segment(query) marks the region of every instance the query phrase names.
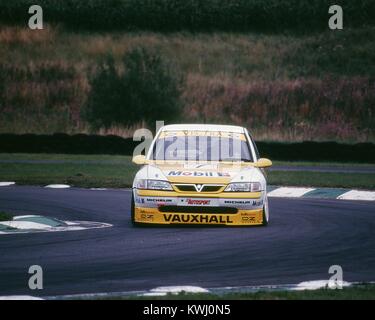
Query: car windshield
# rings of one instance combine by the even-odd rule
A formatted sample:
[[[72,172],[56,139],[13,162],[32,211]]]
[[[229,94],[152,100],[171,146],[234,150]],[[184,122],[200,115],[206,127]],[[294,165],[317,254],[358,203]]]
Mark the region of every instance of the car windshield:
[[[240,161],[251,162],[253,161],[247,140],[243,134],[232,134],[228,133],[221,137],[222,133],[217,132],[216,134],[210,133],[196,135],[187,133],[174,135],[170,134],[163,134],[163,131],[159,138],[157,139],[153,149],[152,158],[154,160],[198,161]]]

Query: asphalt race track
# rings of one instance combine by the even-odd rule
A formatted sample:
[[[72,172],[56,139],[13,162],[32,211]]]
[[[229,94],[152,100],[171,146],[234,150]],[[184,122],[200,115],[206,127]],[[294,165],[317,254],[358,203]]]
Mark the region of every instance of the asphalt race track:
[[[344,281],[375,281],[375,202],[305,199],[270,199],[271,223],[268,227],[252,227],[248,228],[204,227],[177,228],[173,227],[133,228],[130,222],[130,190],[116,190],[98,191],[78,189],[57,190],[38,187],[16,187],[0,188],[0,210],[18,214],[39,214],[65,220],[80,220],[104,222],[113,224],[113,228],[79,231],[4,235],[0,236],[0,295],[24,294],[38,296],[86,293],[142,290],[169,285],[194,285],[209,288],[216,287],[279,284],[294,284],[304,281],[329,279],[328,269],[332,265],[341,265],[344,271]],[[35,264],[44,267],[44,289],[37,291],[28,289],[28,267]]]

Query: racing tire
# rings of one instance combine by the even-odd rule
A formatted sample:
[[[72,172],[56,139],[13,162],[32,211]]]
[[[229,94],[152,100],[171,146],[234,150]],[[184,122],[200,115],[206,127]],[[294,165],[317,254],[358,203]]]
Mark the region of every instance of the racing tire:
[[[269,219],[267,220],[266,214],[266,210],[264,206],[263,208],[263,215],[262,226],[267,226],[269,223]]]
[[[135,208],[134,195],[132,191],[131,204],[131,222],[133,226],[139,226],[139,222],[138,224],[135,220]]]

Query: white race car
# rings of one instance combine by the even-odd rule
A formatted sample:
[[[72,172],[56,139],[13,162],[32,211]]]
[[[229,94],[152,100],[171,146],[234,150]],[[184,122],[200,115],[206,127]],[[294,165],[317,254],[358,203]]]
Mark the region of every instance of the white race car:
[[[157,224],[197,224],[241,226],[258,225],[267,225],[269,221],[269,213],[267,195],[267,185],[263,168],[271,166],[272,162],[259,156],[255,143],[245,128],[234,126],[210,125],[169,125],[161,128],[154,139],[146,156],[138,155],[133,158],[133,162],[143,166],[136,175],[133,183],[131,211],[132,222],[136,225]]]

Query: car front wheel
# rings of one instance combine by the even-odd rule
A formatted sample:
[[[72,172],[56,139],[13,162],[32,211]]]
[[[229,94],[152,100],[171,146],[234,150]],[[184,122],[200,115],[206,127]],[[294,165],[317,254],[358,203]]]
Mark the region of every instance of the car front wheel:
[[[137,226],[138,225],[136,221],[135,220],[135,208],[134,195],[132,191],[131,204],[131,221],[133,225],[133,226]]]
[[[269,223],[269,214],[268,201],[267,199],[263,208],[263,219],[262,224],[263,226],[267,226]]]

